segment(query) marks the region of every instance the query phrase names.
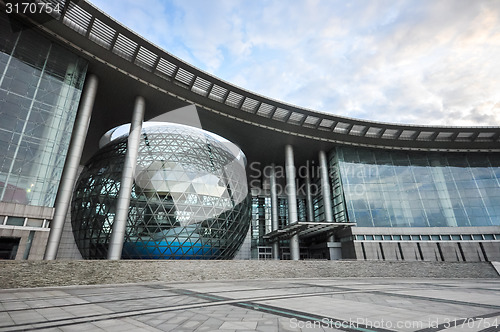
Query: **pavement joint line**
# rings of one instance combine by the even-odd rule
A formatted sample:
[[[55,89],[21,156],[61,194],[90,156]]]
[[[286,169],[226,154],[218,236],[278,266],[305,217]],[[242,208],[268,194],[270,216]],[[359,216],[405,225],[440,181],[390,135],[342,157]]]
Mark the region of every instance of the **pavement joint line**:
[[[119,299],[100,301],[89,302],[88,299],[83,299],[82,297],[86,298],[94,296],[115,295],[115,293],[109,292],[101,294],[100,293],[90,294],[85,294],[77,295],[77,298],[88,302],[82,303],[71,303],[58,305],[54,305],[41,307],[36,307],[13,309],[0,310],[0,313],[5,312],[17,312],[31,310],[54,308],[63,308],[68,307],[88,305],[95,304],[99,304],[122,301],[131,301],[140,300],[169,297],[176,297],[181,296],[186,294],[179,294],[175,295],[169,294],[155,296],[145,297],[136,297],[124,299]],[[14,303],[19,302],[30,302],[49,299],[51,300],[56,299],[69,299],[75,297],[75,295],[67,293],[69,294],[65,296],[51,297],[40,297],[27,299],[25,298],[21,298],[4,301],[0,300],[0,304]],[[173,293],[171,288],[164,288],[164,290]],[[130,294],[130,292],[121,292],[118,294]],[[282,287],[280,288],[273,288],[276,289],[287,289],[287,287]],[[269,289],[267,288],[262,288],[261,290]],[[226,292],[235,292],[233,290]],[[238,291],[244,291],[242,290],[235,290]],[[250,290],[247,291],[256,290],[254,289]]]
[[[459,285],[454,285],[439,283],[428,283],[428,285],[434,285],[445,288],[453,288],[451,289],[463,288]],[[466,289],[475,290],[483,290],[491,292],[491,291],[500,292],[500,288],[496,289],[487,288],[477,287],[469,287]],[[493,283],[491,284],[498,285],[497,283]]]
[[[52,308],[63,308],[81,306],[96,304],[95,305],[108,303],[121,302],[150,299],[170,297],[177,297],[190,294],[180,288],[181,292],[177,292],[177,289],[173,288],[174,289],[164,289],[171,293],[178,294],[176,295],[170,294],[145,297],[135,297],[124,299],[118,299],[79,303],[71,303],[58,305],[54,305],[41,307],[0,310],[0,313],[5,312],[20,312],[24,311],[45,309]],[[332,294],[332,291],[328,292],[312,292],[276,295],[275,296],[282,298],[289,298],[311,296],[319,296]],[[28,302],[40,300],[38,298],[36,299],[16,299],[15,303],[24,301]],[[354,292],[365,292],[366,290],[347,289],[347,293]],[[255,291],[255,288],[250,290],[229,290],[225,292]],[[100,294],[87,295],[86,294],[77,296],[80,300],[80,296],[87,297],[96,296],[100,296]],[[339,289],[335,292],[342,293],[346,293],[346,289]],[[0,304],[6,304],[14,301],[0,301]],[[70,295],[66,297],[60,297],[59,299],[71,298],[74,297]],[[208,292],[202,294],[207,294],[221,293],[223,292]],[[209,295],[205,295],[205,298],[213,299],[216,297],[210,297]],[[334,286],[330,287],[317,286],[324,288],[339,288]],[[275,289],[289,289],[286,287],[282,287],[280,288],[272,288]],[[259,290],[264,290],[269,288],[263,288]],[[299,289],[304,287],[295,287]],[[84,299],[82,300],[89,301],[88,299]],[[222,299],[222,296],[217,298]],[[111,295],[113,293],[106,293]]]
[[[392,283],[385,280],[376,284],[364,283],[347,283],[320,285],[313,283],[294,283],[303,287],[271,287],[286,285],[286,281],[273,279],[276,282],[267,287],[263,287],[248,289],[239,286],[242,281],[235,281],[233,285],[236,289],[230,289],[224,288],[224,281],[220,280],[207,281],[203,289],[210,289],[210,283],[220,284],[222,289],[218,291],[196,292],[201,283],[189,282],[195,290],[179,288],[182,283],[176,283],[172,285],[145,283],[143,288],[139,287],[132,287],[131,291],[121,291],[120,294],[131,294],[154,290],[159,291],[163,290],[172,293],[188,296],[196,296],[209,301],[204,303],[177,305],[169,307],[138,309],[92,315],[87,310],[87,315],[44,321],[39,321],[35,323],[23,323],[12,326],[20,330],[31,329],[38,330],[53,327],[75,325],[110,320],[167,312],[225,305],[241,307],[251,310],[288,317],[314,320],[314,314],[287,309],[264,304],[257,304],[249,301],[260,301],[337,294],[360,293],[380,294],[384,296],[390,296],[408,298],[431,302],[431,306],[443,303],[474,307],[493,308],[498,311],[465,319],[457,318],[456,325],[469,321],[500,316],[499,310],[500,306],[424,296],[402,294],[397,292],[403,290],[417,292],[422,288],[438,291],[457,291],[461,288],[467,291],[475,289],[490,290],[486,288],[468,287],[475,285],[469,282],[460,287],[459,283],[455,284],[450,280],[448,284],[429,282],[408,283],[404,282]],[[267,296],[256,296],[238,299],[221,297],[216,294],[234,293],[238,296],[244,296],[246,291],[257,291],[290,289],[297,290],[329,289],[333,291],[286,294]],[[105,284],[90,288],[76,286],[62,298],[82,299],[94,296],[98,297],[103,294],[98,292],[99,288],[105,290],[113,288]],[[440,326],[419,330],[421,332],[441,331],[447,327],[442,323]],[[98,307],[98,303],[117,302],[117,300],[69,304],[69,306],[86,305],[94,304]],[[485,282],[483,286],[497,287],[500,283],[496,282]],[[168,296],[142,296],[142,300],[150,298],[165,298],[168,302]],[[119,289],[127,289],[122,287],[136,286],[139,284],[117,284]],[[0,331],[18,331],[7,326],[0,326]],[[47,307],[23,309],[29,317],[29,310],[36,311]],[[47,288],[32,288],[30,292],[44,292]],[[33,301],[27,293],[25,299],[12,299],[18,301]],[[383,330],[365,329],[360,328],[351,331],[381,331]],[[488,328],[480,331],[484,332],[498,331],[498,326],[494,329]],[[320,278],[329,283],[334,283],[336,279],[330,279]],[[16,289],[9,289],[1,294],[16,292]],[[85,289],[92,290],[92,294],[83,294]],[[262,282],[262,280],[255,280],[251,279],[246,282]],[[50,287],[54,290],[62,291],[60,287]],[[301,279],[290,279],[289,281],[298,281]],[[178,295],[170,294],[171,299]],[[317,315],[318,318],[330,318],[321,316]],[[115,293],[107,292],[108,296]],[[246,286],[252,288],[251,284]],[[148,305],[139,303],[137,305]],[[341,322],[344,320],[335,320]]]
[[[2,293],[11,293],[15,291],[19,293],[36,291],[37,292],[43,292],[53,290],[57,290],[65,292],[71,296],[90,296],[110,294],[129,294],[131,291],[124,291],[102,292],[78,294],[73,294],[66,291],[68,290],[61,290],[56,288],[50,287],[42,287],[38,288],[27,288],[15,289],[17,288],[0,289],[0,297]],[[165,285],[153,284],[146,284],[141,286],[149,288],[151,292],[161,290],[168,291],[172,289],[177,289],[174,287]],[[241,289],[241,291],[265,290],[270,288],[275,289],[282,289],[286,288],[288,289],[293,287],[281,287],[277,288],[273,287],[260,287],[262,288]],[[91,288],[110,288],[114,286],[120,286],[124,284],[119,284],[117,285],[112,285],[111,287],[108,285],[91,285],[89,286],[96,286]],[[56,297],[52,296],[48,296],[44,297],[36,297],[36,299],[41,299],[48,298],[52,299],[61,297],[65,297],[63,296]],[[16,299],[12,299],[9,301],[22,301],[27,300],[24,298],[20,298]],[[226,291],[219,291],[222,292],[230,292],[234,290],[228,290]],[[86,287],[90,285],[80,285]],[[69,286],[59,286],[62,287],[71,287]],[[130,283],[125,285],[131,285]],[[77,285],[73,287],[79,287]]]
[[[392,293],[385,291],[381,291],[380,289],[374,290],[365,289],[364,291],[368,293],[377,294],[395,297],[409,298],[414,299],[425,300],[435,302],[445,303],[452,304],[467,306],[471,306],[492,309],[496,309],[500,310],[500,306],[496,305],[478,303],[462,301],[444,299],[431,297],[412,295],[406,294]],[[344,289],[347,290],[355,290],[354,288],[350,288],[342,286],[331,286],[328,288],[332,288],[340,290]],[[392,290],[396,291],[401,289],[394,288]],[[435,288],[435,290],[439,290],[439,288]]]
[[[389,296],[407,298],[425,300],[443,303],[460,305],[472,307],[478,307],[491,309],[495,309],[499,310],[500,306],[496,305],[486,304],[471,302],[452,300],[438,298],[422,296],[403,294],[383,292],[384,291],[367,291],[370,293],[385,295]]]
[[[329,322],[335,322],[343,324],[344,331],[380,332],[384,332],[389,330],[379,328],[375,329],[367,329],[365,326],[361,327],[358,326],[354,327],[345,328],[345,323],[349,327],[349,322],[337,318],[327,317],[299,311],[280,308],[274,306],[263,304],[258,304],[251,301],[242,301],[230,304],[232,305],[261,312],[271,313],[290,318],[297,318],[303,321],[308,321],[324,322],[324,318]],[[205,293],[188,290],[185,290],[185,293],[192,296],[206,298],[206,297],[224,301],[226,298],[217,296],[209,295]],[[270,300],[269,296],[266,300]]]
[[[129,291],[127,292],[112,292],[96,293],[92,293],[76,294],[66,293],[65,295],[53,296],[48,295],[46,296],[30,297],[29,299],[25,298],[16,298],[4,300],[1,299],[1,293],[0,296],[0,303],[10,303],[30,301],[35,301],[44,300],[51,299],[49,300],[58,299],[64,299],[77,296],[77,297],[81,298],[81,297],[104,296],[111,295],[130,294],[131,292]],[[165,291],[169,291],[166,288]],[[153,292],[153,290],[150,291]]]
[[[440,324],[436,327],[431,328],[427,328],[415,331],[416,332],[432,332],[445,330],[451,327],[458,328],[464,324],[472,321],[473,322],[477,321],[481,319],[491,318],[493,317],[500,316],[500,312],[492,312],[494,313],[485,314],[472,317],[468,318],[464,318],[457,320],[453,322],[452,327],[450,322]],[[496,326],[494,331],[498,331],[499,326]],[[478,331],[479,332],[483,331],[487,331],[489,328],[486,329]]]
[[[302,288],[306,287],[313,288],[323,288],[336,289],[341,292],[346,290],[359,291],[365,291],[365,289],[346,288],[346,287],[343,288],[339,286],[321,285],[303,284],[295,283],[302,286],[292,287],[267,287],[263,288],[241,289],[236,289],[206,292],[202,294],[218,294],[223,293],[246,292],[251,292],[261,290],[265,290],[270,289],[274,290],[287,289],[285,290],[291,289]],[[392,290],[405,290],[407,287],[393,287]],[[420,287],[411,289],[418,289],[422,288],[424,289],[428,289],[428,287]],[[172,288],[171,291],[175,290],[175,288]],[[296,294],[301,294],[300,292]]]
[[[86,316],[75,317],[51,320],[42,322],[35,322],[20,324],[0,326],[0,331],[22,331],[26,329],[26,326],[30,326],[30,329],[42,329],[50,327],[56,327],[80,324],[92,322],[130,317],[151,314],[173,311],[206,307],[229,304],[234,301],[223,301],[193,304],[156,308],[126,311],[111,313],[90,315]]]
[[[258,304],[250,302],[247,303],[243,302],[234,304],[234,305],[245,308],[249,308],[253,310],[258,311],[275,314],[286,317],[293,318],[298,318],[304,321],[309,321],[324,322],[325,318],[329,322],[345,323],[348,325],[347,321],[330,317],[322,316],[317,315],[304,312],[274,307],[268,305]],[[393,332],[393,331],[382,329],[368,329],[365,327],[358,327],[350,327],[352,328],[343,327],[343,331],[351,331],[374,332],[385,332],[383,331]]]
[[[479,331],[476,332],[498,332],[498,327],[496,326],[491,326],[491,327],[483,329]]]
[[[158,313],[181,310],[230,304],[241,302],[246,302],[270,300],[290,298],[327,295],[338,293],[362,293],[366,290],[359,291],[356,290],[350,291],[337,292],[339,291],[302,294],[296,294],[262,297],[258,297],[242,299],[237,299],[221,300],[212,302],[166,307],[137,310],[124,311],[108,314],[101,314],[52,320],[41,322],[33,322],[29,323],[0,326],[0,331],[13,331],[25,330],[28,325],[30,329],[39,329],[51,327],[63,326],[79,324],[89,322],[106,320],[129,317],[141,315]],[[57,325],[48,325],[52,323],[61,323]],[[25,309],[28,310],[36,310],[34,309]],[[195,295],[192,291],[188,291]]]
[[[50,308],[61,308],[79,306],[89,305],[96,304],[96,305],[100,304],[120,302],[128,302],[138,300],[142,300],[159,298],[172,297],[178,297],[182,295],[172,295],[168,296],[164,295],[157,295],[159,296],[141,297],[135,297],[124,299],[118,299],[98,301],[93,302],[77,303],[72,303],[57,305],[45,306],[43,307],[11,309],[9,310],[0,310],[0,313],[5,312],[16,312],[30,310],[36,310]],[[0,301],[0,304],[5,304],[10,302]],[[38,300],[25,300],[27,302],[36,301]],[[97,294],[92,296],[98,296]],[[67,298],[72,298],[71,296]]]

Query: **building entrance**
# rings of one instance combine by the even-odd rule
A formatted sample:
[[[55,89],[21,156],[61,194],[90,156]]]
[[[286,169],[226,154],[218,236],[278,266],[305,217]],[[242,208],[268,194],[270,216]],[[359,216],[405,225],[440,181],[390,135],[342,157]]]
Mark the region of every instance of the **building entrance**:
[[[20,240],[20,238],[19,238],[0,237],[0,259],[10,260],[14,260],[16,256]]]

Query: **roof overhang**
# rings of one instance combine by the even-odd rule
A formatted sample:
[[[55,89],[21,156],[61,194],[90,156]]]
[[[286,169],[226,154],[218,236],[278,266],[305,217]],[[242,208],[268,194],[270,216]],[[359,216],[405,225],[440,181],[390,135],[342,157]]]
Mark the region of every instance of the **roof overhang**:
[[[299,235],[299,237],[304,238],[326,235],[333,233],[337,230],[343,229],[351,226],[355,226],[355,223],[346,223],[324,222],[299,222],[288,225],[282,229],[276,230],[271,232],[264,235],[263,238],[270,241],[274,241],[278,240],[287,239],[294,235]]]
[[[170,54],[114,20],[88,2],[81,0],[59,0],[65,9],[60,15],[41,13],[17,16],[31,24],[54,40],[64,45],[89,61],[89,71],[95,73],[100,79],[97,99],[85,151],[96,150],[98,138],[111,128],[130,121],[134,96],[141,95],[147,100],[145,120],[189,104],[195,105],[199,110],[203,128],[214,132],[238,144],[251,160],[261,158],[262,147],[281,150],[285,144],[301,143],[311,153],[337,145],[343,145],[398,150],[452,152],[500,152],[500,127],[449,127],[405,125],[365,121],[318,112],[283,103],[242,89],[196,68]],[[5,2],[0,0],[0,7],[5,7]]]

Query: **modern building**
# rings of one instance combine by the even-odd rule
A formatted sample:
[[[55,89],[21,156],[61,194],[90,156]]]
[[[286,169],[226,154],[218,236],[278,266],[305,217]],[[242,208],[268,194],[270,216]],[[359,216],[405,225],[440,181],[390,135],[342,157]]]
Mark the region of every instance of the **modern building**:
[[[232,259],[240,247],[249,229],[251,196],[247,184],[245,156],[240,149],[221,137],[194,127],[171,123],[147,121],[143,123],[136,160],[131,191],[127,191],[128,197],[127,219],[121,257],[135,259]],[[101,148],[95,156],[91,158],[82,172],[75,187],[71,209],[72,228],[79,250],[84,258],[108,258],[114,227],[120,205],[120,193],[125,183],[123,177],[130,129],[130,125],[123,125],[109,131],[101,142]]]
[[[11,6],[0,0],[0,238],[0,258],[15,259],[104,258],[112,259],[131,258],[341,259],[460,261],[500,261],[500,127],[449,127],[405,125],[365,121],[308,110],[261,96],[223,81],[180,60],[126,28],[86,1],[46,0],[43,10],[6,14]],[[182,177],[183,190],[172,190],[175,176]],[[124,135],[116,135],[117,128],[130,123]],[[197,155],[182,152],[197,147]],[[154,131],[157,141],[148,141]],[[226,173],[228,163],[235,169]]]

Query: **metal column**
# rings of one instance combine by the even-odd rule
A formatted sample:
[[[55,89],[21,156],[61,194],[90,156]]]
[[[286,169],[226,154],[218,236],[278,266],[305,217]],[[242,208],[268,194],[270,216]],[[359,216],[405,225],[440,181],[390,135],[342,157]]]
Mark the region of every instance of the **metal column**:
[[[50,226],[50,232],[44,258],[46,260],[55,260],[60,242],[64,224],[70,203],[74,184],[75,183],[79,165],[89,125],[98,85],[98,77],[90,73],[87,78],[83,91],[67,155],[56,199],[54,216]]]
[[[307,172],[307,174],[305,178],[306,192],[306,203],[307,217],[307,221],[310,222],[314,221],[314,214],[312,197],[311,188],[311,184],[310,171],[308,167]]]
[[[325,222],[334,222],[333,216],[331,194],[328,173],[327,159],[324,151],[319,151],[319,163],[321,179],[321,188],[323,200]]]
[[[289,224],[293,224],[298,222],[297,204],[296,189],[296,171],[294,163],[294,158],[293,147],[290,145],[285,145],[285,161],[286,183],[286,189],[288,204],[288,219]],[[292,260],[300,260],[300,255],[299,238],[298,234],[295,234],[290,237],[290,254]]]
[[[136,165],[142,127],[145,109],[145,101],[143,97],[139,96],[135,99],[134,111],[129,133],[127,148],[121,180],[121,182],[116,209],[116,214],[114,219],[108,251],[108,259],[113,260],[119,260],[121,257],[129,209],[131,194],[134,178],[134,174]]]
[[[332,207],[332,202],[329,178],[328,173],[328,165],[325,151],[319,151],[319,163],[321,179],[321,188],[323,200],[324,216],[326,222],[334,222],[333,212]],[[334,235],[330,235],[327,240],[327,245],[329,248],[330,260],[341,258],[339,243],[334,243],[335,239]]]
[[[271,206],[271,218],[272,226],[271,230],[274,231],[278,230],[279,226],[278,217],[278,204],[277,191],[276,178],[275,165],[273,164],[271,165],[270,182]],[[279,241],[277,238],[272,244],[272,253],[273,259],[278,260],[280,259],[279,254]]]

